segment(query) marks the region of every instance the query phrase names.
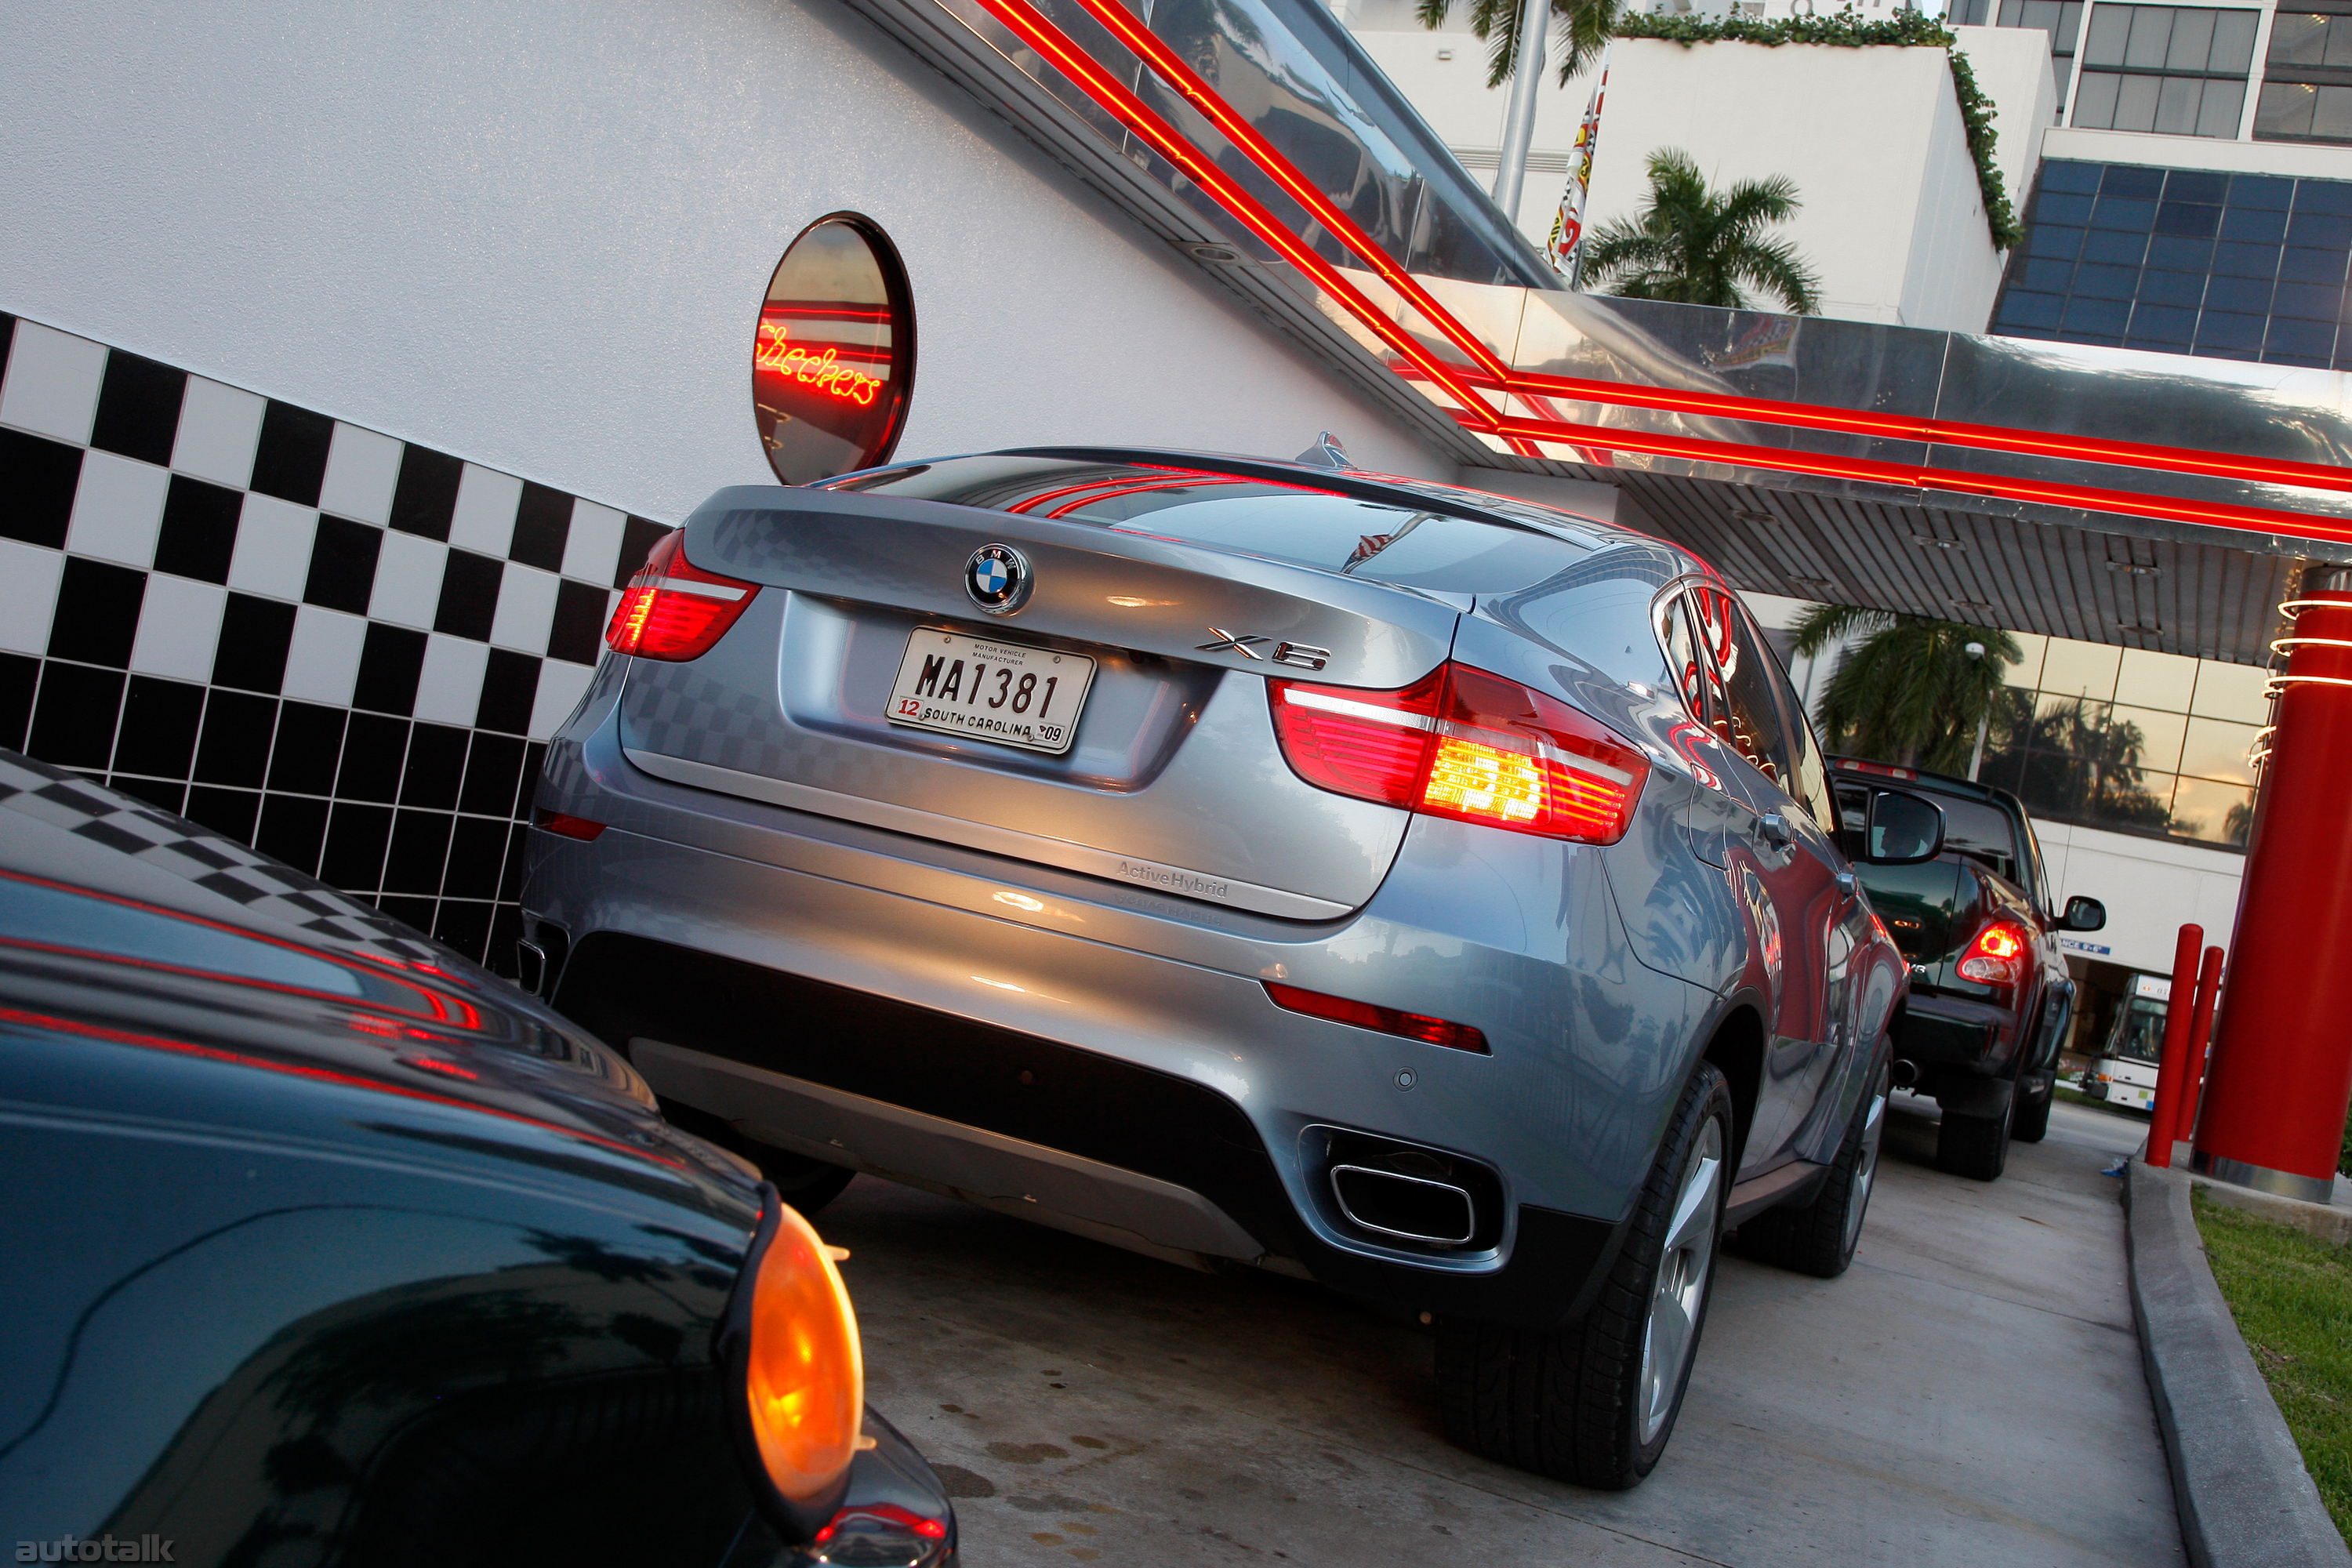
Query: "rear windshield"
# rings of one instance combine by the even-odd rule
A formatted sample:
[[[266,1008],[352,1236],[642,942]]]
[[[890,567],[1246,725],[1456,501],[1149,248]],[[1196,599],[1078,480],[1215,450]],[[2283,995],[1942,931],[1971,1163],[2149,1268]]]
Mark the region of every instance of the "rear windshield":
[[[1971,857],[2021,890],[2031,890],[2022,868],[2012,819],[2001,808],[1987,803],[1938,795],[1935,798],[1946,815],[1946,852]]]
[[[1076,522],[1301,564],[1418,589],[1468,594],[1507,594],[1540,583],[1588,556],[1589,547],[1526,526],[1373,500],[1300,486],[1181,468],[1083,462],[1036,457],[985,456],[950,459],[837,480],[835,487],[965,505]]]

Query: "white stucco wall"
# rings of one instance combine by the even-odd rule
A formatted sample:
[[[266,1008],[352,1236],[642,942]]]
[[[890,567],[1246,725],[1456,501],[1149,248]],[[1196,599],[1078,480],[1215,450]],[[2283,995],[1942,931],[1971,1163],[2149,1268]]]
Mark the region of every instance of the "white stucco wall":
[[[328,6],[265,3],[60,7],[0,0],[1,308],[659,519],[679,518],[718,485],[767,480],[749,408],[749,359],[758,305],[780,250],[813,217],[845,207],[879,220],[901,247],[916,290],[920,354],[905,456],[1033,442],[1148,442],[1292,457],[1328,426],[1366,467],[1450,479],[1454,469],[1274,331],[860,20],[826,1],[653,0],[557,5],[529,0],[440,0]]]
[[[2000,279],[2000,257],[1992,247],[1962,119],[1944,58],[1935,49],[1677,44],[1625,37],[1615,42],[1589,216],[1595,223],[1631,214],[1647,195],[1646,162],[1653,151],[1672,146],[1691,153],[1716,184],[1782,174],[1796,181],[1804,209],[1780,231],[1821,276],[1824,315],[1972,332],[1984,330]],[[1500,142],[1507,90],[1485,87],[1484,46],[1465,32],[1367,29],[1356,37],[1441,135],[1454,147],[1494,147]],[[2045,37],[2012,28],[1969,57],[2003,123],[1999,157],[2011,188],[2025,184],[2053,104]],[[1592,88],[1589,75],[1561,88],[1548,74],[1532,144],[1540,153],[1570,149]],[[1563,182],[1558,174],[1529,173],[1517,217],[1522,231],[1539,242],[1548,234]],[[1388,11],[1358,0],[1362,21],[1395,26]]]
[[[2179,925],[2200,923],[2209,945],[2231,946],[2245,860],[2242,854],[2037,820],[2035,826],[2057,901],[2079,895],[2098,899],[2107,907],[2108,925],[2097,933],[2067,933],[2061,941],[2072,953],[2138,970],[2169,973]]]
[[[1622,39],[1616,44],[1608,104],[1595,163],[1591,215],[1597,224],[1632,214],[1647,195],[1646,160],[1656,148],[1676,147],[1691,153],[1715,186],[1781,174],[1794,181],[1805,206],[1781,231],[1820,277],[1823,315],[1971,332],[1983,330],[1998,289],[2000,259],[1992,247],[1944,55],[1933,48],[1782,47],[1717,43],[1687,47],[1659,40]]]

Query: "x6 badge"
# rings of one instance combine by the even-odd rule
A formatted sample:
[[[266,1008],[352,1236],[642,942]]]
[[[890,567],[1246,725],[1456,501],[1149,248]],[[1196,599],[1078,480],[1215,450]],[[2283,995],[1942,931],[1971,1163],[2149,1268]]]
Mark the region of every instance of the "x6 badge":
[[[1284,641],[1276,644],[1272,656],[1274,662],[1318,671],[1324,668],[1331,657],[1329,648]],[[1213,625],[1207,628],[1218,640],[1196,646],[1199,652],[1235,651],[1253,660],[1263,660],[1267,657],[1258,652],[1255,646],[1271,640],[1264,636],[1234,634]]]

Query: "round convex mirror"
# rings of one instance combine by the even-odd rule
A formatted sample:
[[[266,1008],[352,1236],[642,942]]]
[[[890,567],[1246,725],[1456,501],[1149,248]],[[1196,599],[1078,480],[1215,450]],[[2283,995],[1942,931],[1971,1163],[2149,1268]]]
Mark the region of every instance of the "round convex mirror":
[[[914,319],[906,275],[894,247],[877,226],[856,214],[834,214],[811,224],[789,247],[771,278],[757,328],[752,380],[756,424],[770,466],[783,484],[803,484],[879,464],[888,458],[905,425],[915,364]]]

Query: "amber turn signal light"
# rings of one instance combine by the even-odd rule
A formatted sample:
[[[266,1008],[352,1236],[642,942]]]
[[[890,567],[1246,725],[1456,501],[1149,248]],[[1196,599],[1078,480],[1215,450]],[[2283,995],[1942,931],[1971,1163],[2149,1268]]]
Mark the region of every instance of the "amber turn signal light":
[[[864,1446],[862,1351],[854,1310],[829,1249],[803,1215],[783,1203],[773,1185],[762,1184],[762,1212],[751,1256],[739,1282],[718,1347],[737,1398],[734,1426],[763,1510],[794,1540],[808,1541],[839,1506],[852,1458]]]

